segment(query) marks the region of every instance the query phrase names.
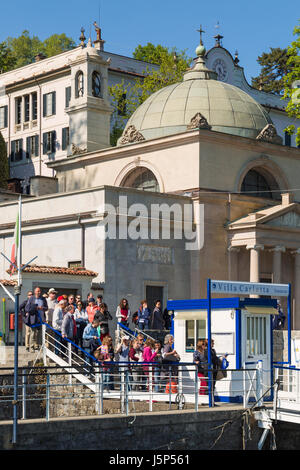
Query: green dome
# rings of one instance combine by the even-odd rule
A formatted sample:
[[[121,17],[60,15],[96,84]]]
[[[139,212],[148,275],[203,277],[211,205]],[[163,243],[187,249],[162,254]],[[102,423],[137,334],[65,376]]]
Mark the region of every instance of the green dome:
[[[201,113],[206,119],[212,130],[251,138],[255,139],[262,129],[268,124],[272,124],[270,117],[263,107],[249,95],[237,87],[216,80],[216,74],[206,68],[203,58],[198,57],[195,66],[187,71],[182,82],[168,86],[154,93],[141,105],[137,109],[128,121],[122,136],[131,125],[147,140],[187,131],[191,120],[197,113]]]

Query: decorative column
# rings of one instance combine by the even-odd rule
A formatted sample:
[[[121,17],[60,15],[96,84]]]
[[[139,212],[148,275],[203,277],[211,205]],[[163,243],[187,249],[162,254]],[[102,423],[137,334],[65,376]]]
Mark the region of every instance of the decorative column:
[[[273,282],[276,283],[281,283],[281,273],[282,259],[282,255],[286,250],[284,246],[283,245],[279,245],[269,250],[274,253],[273,254]]]
[[[228,279],[231,281],[237,281],[238,279],[238,253],[240,252],[240,248],[239,247],[229,246],[228,249]]]
[[[261,250],[265,249],[263,245],[258,244],[256,245],[247,245],[246,248],[250,250],[250,282],[259,282],[260,280],[260,250]],[[260,296],[256,295],[251,294],[250,297],[254,297],[256,298]]]
[[[293,325],[293,329],[299,329],[300,327],[300,288],[299,290],[300,282],[300,249],[297,249],[297,250],[290,252],[295,255],[294,260],[294,275],[293,294],[294,300],[293,319],[292,323]]]

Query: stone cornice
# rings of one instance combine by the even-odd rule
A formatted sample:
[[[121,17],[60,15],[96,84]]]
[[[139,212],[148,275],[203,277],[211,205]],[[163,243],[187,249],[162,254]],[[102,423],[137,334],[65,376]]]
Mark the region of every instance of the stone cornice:
[[[57,161],[47,163],[48,168],[59,169],[65,166],[88,165],[108,160],[137,155],[167,148],[170,148],[188,144],[198,142],[201,150],[201,143],[214,143],[218,145],[241,148],[259,154],[263,154],[281,156],[292,158],[300,158],[300,150],[297,148],[259,141],[245,137],[238,136],[205,129],[196,129],[198,130],[189,131],[135,143],[124,146],[113,147],[88,153],[79,157],[67,157]]]
[[[40,84],[46,82],[61,78],[61,77],[66,76],[71,74],[71,69],[69,65],[57,69],[48,71],[40,74],[34,75],[28,78],[15,82],[9,83],[11,84],[6,85],[6,93],[9,94],[25,88],[33,86],[37,84],[37,82]]]

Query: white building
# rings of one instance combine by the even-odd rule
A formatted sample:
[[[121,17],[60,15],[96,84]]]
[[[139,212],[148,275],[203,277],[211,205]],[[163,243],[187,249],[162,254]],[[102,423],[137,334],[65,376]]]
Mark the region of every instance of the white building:
[[[87,45],[83,43],[74,49],[49,58],[38,55],[35,62],[15,70],[0,75],[0,130],[7,144],[10,167],[10,177],[23,180],[24,193],[29,192],[29,179],[33,176],[54,176],[53,171],[48,169],[47,162],[63,158],[67,155],[83,150],[88,151],[100,149],[109,145],[109,126],[100,119],[104,111],[110,115],[112,111],[108,94],[108,87],[124,81],[125,85],[133,84],[137,78],[143,78],[147,68],[153,65],[127,57],[103,51],[103,41],[99,35],[93,47],[90,40]]]

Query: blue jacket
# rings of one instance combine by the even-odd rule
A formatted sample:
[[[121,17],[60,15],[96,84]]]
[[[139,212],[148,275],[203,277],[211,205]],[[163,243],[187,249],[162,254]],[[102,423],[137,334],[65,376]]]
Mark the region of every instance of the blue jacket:
[[[99,337],[97,328],[94,328],[90,322],[85,328],[83,332],[83,339],[87,340],[91,340],[94,339],[95,335],[98,339]]]
[[[38,310],[35,302],[36,300],[35,296],[31,296],[26,303],[25,307],[23,311],[25,311],[24,318],[24,322],[29,326],[33,325],[34,324],[41,323],[41,320],[45,321],[45,313],[48,309],[48,305],[46,300],[43,296],[38,299],[43,302],[42,303],[43,312],[42,314],[40,310]],[[20,307],[23,307],[23,303],[22,306]]]
[[[138,321],[149,321],[149,320],[151,316],[151,312],[149,308],[146,308],[141,311],[139,308],[138,313]]]

